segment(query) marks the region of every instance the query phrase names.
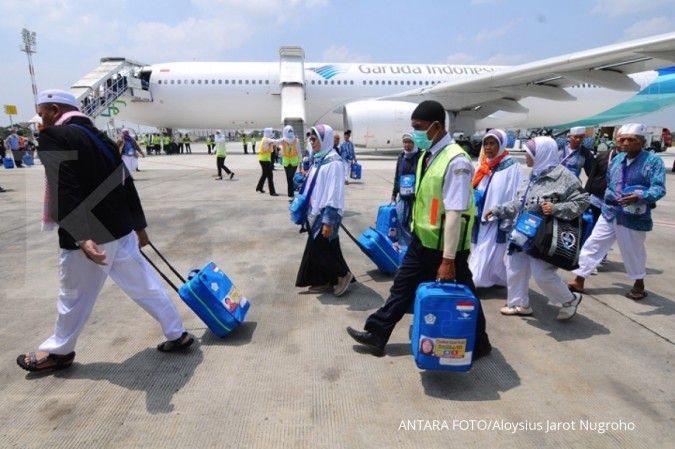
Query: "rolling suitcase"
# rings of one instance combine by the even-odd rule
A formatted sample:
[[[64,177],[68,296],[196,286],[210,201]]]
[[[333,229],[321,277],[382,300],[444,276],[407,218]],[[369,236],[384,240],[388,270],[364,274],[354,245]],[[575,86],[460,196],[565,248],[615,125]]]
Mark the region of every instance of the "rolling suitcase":
[[[360,180],[362,175],[362,168],[360,164],[356,163],[355,163],[351,165],[350,170],[350,178],[354,180]]]
[[[243,322],[250,307],[250,302],[242,295],[229,278],[214,262],[209,262],[200,270],[192,270],[186,280],[180,275],[152,244],[150,246],[184,284],[178,289],[142,251],[144,257],[171,286],[188,306],[207,326],[214,334],[220,337],[225,337]]]
[[[9,156],[5,155],[4,159],[3,160],[3,165],[5,169],[11,169],[15,168],[15,166],[13,156],[11,152],[9,152]]]
[[[428,370],[453,371],[470,371],[475,340],[476,324],[480,305],[478,300],[467,286],[453,282],[442,283],[436,282],[421,283],[416,292],[411,343],[413,357],[418,368]]]
[[[392,274],[396,272],[404,257],[405,251],[400,251],[395,248],[392,242],[376,229],[369,228],[358,237],[356,242],[360,249],[375,263],[379,270],[387,274]]]
[[[394,242],[398,241],[399,235],[399,225],[398,216],[395,205],[391,204],[384,204],[379,207],[376,220],[376,229],[390,240]]]

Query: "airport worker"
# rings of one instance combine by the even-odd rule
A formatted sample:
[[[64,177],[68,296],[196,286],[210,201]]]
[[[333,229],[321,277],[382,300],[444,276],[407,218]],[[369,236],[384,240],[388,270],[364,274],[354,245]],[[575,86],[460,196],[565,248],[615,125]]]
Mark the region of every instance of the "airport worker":
[[[184,150],[183,134],[179,134],[177,139],[178,149],[179,154],[183,154]]]
[[[217,176],[214,180],[222,180],[222,170],[224,170],[231,180],[235,174],[225,165],[225,161],[227,154],[226,139],[222,131],[218,130],[215,135],[214,142],[215,140],[215,151],[217,166]]]
[[[586,136],[586,132],[584,127],[580,126],[578,127],[571,127],[569,135],[569,141],[560,154],[561,164],[570,170],[575,176],[579,177],[582,169],[588,177],[595,160],[594,156],[591,150],[582,145],[583,140]]]
[[[341,144],[339,152],[345,166],[345,181],[348,183],[351,170],[351,165],[357,162],[353,143],[351,141],[351,130],[346,130],[344,133],[344,142]]]
[[[281,143],[282,155],[282,163],[286,175],[287,185],[287,194],[289,198],[294,198],[294,192],[293,177],[298,169],[299,161],[299,141],[295,135],[292,126],[288,125],[284,127],[282,134],[283,138]]]
[[[184,145],[186,155],[187,154],[191,154],[191,139],[188,133],[185,133],[182,138],[182,141]]]
[[[171,145],[171,140],[168,134],[164,133],[162,137],[162,146],[165,153],[168,154],[171,152],[170,143]]]
[[[243,146],[244,154],[248,154],[248,144],[246,134],[242,134],[242,142]]]
[[[208,135],[206,141],[207,150],[209,155],[211,154],[211,152],[215,145],[215,139],[214,135]]]
[[[252,152],[254,154],[256,154],[256,150],[255,152],[256,146],[256,142],[255,137],[252,136],[251,142]]]
[[[274,138],[273,133],[274,133],[272,128],[265,128],[263,132],[263,137],[261,141],[258,159],[261,167],[261,176],[256,187],[256,191],[260,193],[265,193],[263,187],[266,179],[267,179],[269,191],[271,196],[278,196],[275,190],[273,179],[272,154],[274,150],[274,145],[278,142]]]
[[[475,290],[468,264],[470,245],[471,224],[475,215],[471,182],[474,170],[469,155],[452,140],[445,127],[446,114],[442,105],[436,101],[428,100],[420,103],[411,115],[412,137],[417,147],[423,150],[418,163],[415,201],[413,209],[412,239],[401,265],[396,274],[386,303],[366,319],[364,332],[347,327],[348,334],[359,343],[366,346],[373,355],[381,356],[395,326],[414,303],[416,290],[420,283],[438,280],[448,281],[455,280]],[[479,306],[477,322],[474,360],[488,354],[492,349],[485,329],[485,316]]]
[[[583,292],[585,280],[598,265],[613,243],[617,241],[629,279],[634,281],[633,287],[626,295],[629,299],[640,300],[647,296],[644,281],[646,274],[646,254],[645,241],[647,233],[653,229],[651,210],[666,193],[665,180],[665,165],[660,157],[645,149],[647,132],[646,125],[633,123],[622,126],[618,143],[622,151],[612,159],[607,172],[607,188],[605,192],[602,214],[582,249],[579,258],[579,268],[573,272],[577,276],[568,286],[572,291]]]
[[[476,216],[473,228],[471,254],[469,260],[469,267],[473,275],[473,280],[476,287],[507,286],[506,267],[504,258],[508,245],[508,239],[509,223],[499,220],[487,221],[486,216],[488,211],[493,207],[513,200],[516,196],[517,190],[523,178],[522,168],[506,149],[507,135],[502,129],[492,129],[486,133],[482,140],[482,155],[479,168],[474,175],[472,183],[475,190]]]
[[[154,133],[152,136],[151,142],[156,155],[159,155],[161,152],[161,138],[159,134],[160,133]]]
[[[529,179],[523,180],[514,199],[491,208],[487,213],[486,218],[509,219],[515,221],[522,210],[540,216],[552,216],[564,220],[571,220],[580,216],[589,204],[588,194],[584,191],[578,178],[560,163],[557,142],[548,136],[541,136],[526,142],[525,146],[527,166],[532,168]],[[529,302],[529,280],[532,275],[550,303],[560,305],[557,316],[557,320],[567,320],[573,317],[582,298],[581,294],[570,292],[558,274],[556,266],[530,255],[511,244],[510,251],[506,261],[507,275],[507,304],[499,310],[504,315],[531,315],[533,311]]]
[[[122,156],[122,159],[130,174],[136,171],[140,171],[138,168],[138,154],[145,158],[145,155],[140,147],[130,133],[128,129],[124,128],[120,137],[118,138],[116,143],[119,151]]]
[[[394,185],[391,198],[392,203],[396,203],[397,214],[401,228],[401,244],[408,246],[412,237],[411,231],[412,211],[415,194],[415,176],[420,153],[418,148],[414,143],[410,133],[405,133],[402,137],[403,149],[397,160],[394,181]],[[412,179],[412,185],[404,186],[403,192],[401,192],[400,184],[403,177],[407,177]]]
[[[161,351],[175,351],[185,349],[193,343],[194,337],[185,330],[176,307],[165,291],[158,276],[141,255],[139,248],[149,243],[143,209],[133,181],[121,159],[114,142],[93,126],[91,119],[80,112],[74,96],[66,91],[53,89],[41,92],[37,97],[38,113],[42,119],[39,153],[46,172],[45,213],[42,229],[48,230],[57,223],[60,249],[59,263],[60,285],[56,308],[58,313],[53,334],[39,345],[38,351],[18,355],[17,364],[28,371],[41,371],[68,368],[73,362],[77,340],[92,310],[105,281],[109,276],[129,296],[159,323],[167,340],[156,347]]]
[[[329,125],[319,124],[311,129],[310,140],[314,153],[314,162],[309,171],[307,180],[304,185],[303,192],[307,196],[311,183],[315,184],[309,200],[308,224],[309,222],[308,238],[296,280],[296,287],[309,287],[309,291],[313,293],[331,292],[336,296],[341,296],[346,292],[353,278],[344,258],[341,250],[338,232],[344,211],[344,168],[340,157],[333,148],[333,130]]]

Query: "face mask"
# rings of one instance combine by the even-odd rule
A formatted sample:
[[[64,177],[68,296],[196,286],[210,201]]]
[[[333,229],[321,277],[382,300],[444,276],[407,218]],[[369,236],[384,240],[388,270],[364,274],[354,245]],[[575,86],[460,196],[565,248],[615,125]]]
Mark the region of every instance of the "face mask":
[[[290,140],[294,140],[295,137],[293,132],[290,132],[286,135],[288,135],[288,139]]]
[[[433,122],[428,129],[423,131],[421,130],[412,130],[411,134],[413,141],[418,148],[422,150],[428,150],[432,145],[433,141],[427,137],[427,133],[429,129],[433,126]]]

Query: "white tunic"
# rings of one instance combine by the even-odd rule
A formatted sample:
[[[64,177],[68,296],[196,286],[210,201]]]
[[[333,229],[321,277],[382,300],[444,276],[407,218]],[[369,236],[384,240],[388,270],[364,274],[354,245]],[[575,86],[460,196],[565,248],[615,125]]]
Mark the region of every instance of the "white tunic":
[[[485,201],[476,244],[472,245],[471,254],[469,260],[469,266],[473,275],[473,280],[476,287],[506,286],[506,267],[504,258],[509,242],[497,243],[497,238],[499,222],[495,220],[489,222],[485,220],[485,216],[490,209],[497,205],[505,203],[513,200],[523,176],[521,167],[519,163],[514,163],[508,167],[496,172],[489,177],[483,177],[477,189],[482,190],[489,185],[485,194]]]
[[[344,168],[340,156],[332,149],[326,156],[326,160],[320,169],[315,164],[311,168],[305,186],[303,193],[307,195],[309,187],[313,181],[314,177],[317,177],[315,186],[310,199],[310,215],[315,216],[319,215],[325,207],[330,206],[338,210],[338,214],[342,215],[344,207]]]

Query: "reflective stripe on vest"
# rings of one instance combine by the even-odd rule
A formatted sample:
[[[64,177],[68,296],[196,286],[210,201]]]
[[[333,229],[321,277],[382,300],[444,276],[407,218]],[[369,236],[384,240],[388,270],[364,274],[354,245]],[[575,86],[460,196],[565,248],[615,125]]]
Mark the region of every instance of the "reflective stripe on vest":
[[[456,157],[465,157],[470,161],[469,155],[458,144],[450,144],[443,148],[433,159],[430,165],[422,177],[422,165],[424,161],[423,153],[418,160],[416,176],[417,180],[415,194],[415,202],[413,208],[413,221],[411,227],[424,247],[443,251],[443,232],[442,227],[444,223],[445,211],[443,200],[443,185],[448,165]],[[471,242],[471,230],[476,212],[473,197],[473,189],[469,181],[469,208],[462,212],[462,217],[460,225],[460,238],[457,251],[469,250]]]

